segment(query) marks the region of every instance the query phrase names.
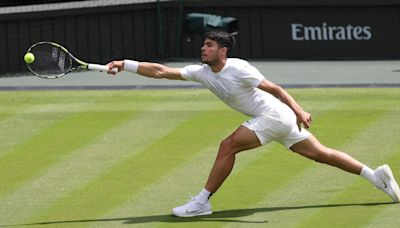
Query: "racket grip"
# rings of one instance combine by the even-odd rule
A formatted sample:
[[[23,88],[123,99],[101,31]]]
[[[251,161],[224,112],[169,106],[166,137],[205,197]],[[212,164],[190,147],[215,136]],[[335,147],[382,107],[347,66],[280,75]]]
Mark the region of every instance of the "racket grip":
[[[88,69],[91,70],[103,71],[105,72],[109,71],[109,67],[105,65],[93,64],[88,64]],[[113,68],[112,71],[113,73],[117,73],[118,71],[118,69],[117,68]]]

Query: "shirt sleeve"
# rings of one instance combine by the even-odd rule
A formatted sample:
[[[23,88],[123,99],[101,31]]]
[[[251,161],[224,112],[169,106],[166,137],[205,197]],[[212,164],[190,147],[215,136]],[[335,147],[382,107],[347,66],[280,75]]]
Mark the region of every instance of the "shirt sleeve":
[[[259,86],[259,85],[265,78],[256,68],[248,63],[247,63],[238,69],[239,76],[244,84],[251,86],[255,88]]]
[[[182,68],[181,68],[180,72],[182,77],[185,79],[190,81],[201,82],[200,76],[203,69],[203,66],[199,65],[189,65]]]

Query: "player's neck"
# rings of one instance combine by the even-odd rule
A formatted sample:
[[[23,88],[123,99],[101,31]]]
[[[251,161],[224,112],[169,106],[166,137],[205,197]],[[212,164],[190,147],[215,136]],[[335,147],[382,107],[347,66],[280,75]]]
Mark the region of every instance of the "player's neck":
[[[226,58],[224,59],[222,59],[218,61],[214,64],[210,65],[211,69],[213,73],[217,73],[221,71],[225,65],[227,60]]]

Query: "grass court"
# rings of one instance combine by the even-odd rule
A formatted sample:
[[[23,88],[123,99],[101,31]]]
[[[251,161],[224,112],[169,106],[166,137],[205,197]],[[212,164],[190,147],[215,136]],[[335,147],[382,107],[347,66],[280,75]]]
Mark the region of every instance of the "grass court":
[[[391,203],[390,198],[363,179],[328,166],[313,162],[289,151],[276,142],[255,150],[238,153],[235,168],[226,182],[212,198],[214,215],[192,218],[177,218],[170,215],[171,208],[182,204],[203,187],[215,158],[219,143],[248,118],[230,109],[207,90],[200,89],[184,90],[169,90],[2,91],[0,98],[0,227],[16,226],[39,227],[126,227],[130,225],[141,227],[316,227],[396,227],[399,223],[399,205]],[[323,144],[346,152],[373,168],[385,163],[391,166],[395,176],[400,182],[400,90],[396,88],[363,88],[353,89],[326,88],[322,89],[288,89],[290,93],[304,109],[313,115],[313,124],[310,130]]]

